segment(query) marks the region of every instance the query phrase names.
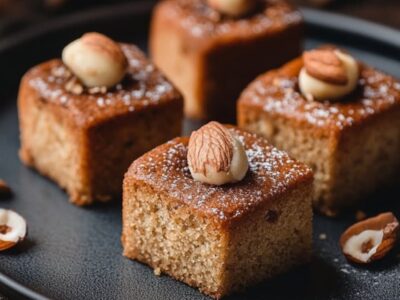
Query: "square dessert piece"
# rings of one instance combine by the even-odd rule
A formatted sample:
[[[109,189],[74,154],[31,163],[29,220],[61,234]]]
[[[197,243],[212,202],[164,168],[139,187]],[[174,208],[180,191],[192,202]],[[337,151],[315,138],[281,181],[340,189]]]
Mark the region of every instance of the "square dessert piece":
[[[225,1],[224,5],[237,2],[254,3],[254,8],[240,16],[230,16],[216,9],[206,0],[166,0],[158,3],[154,10],[151,24],[150,45],[151,56],[155,63],[179,89],[183,93],[185,101],[185,114],[191,118],[231,122],[235,120],[236,102],[241,92],[249,82],[267,69],[275,68],[300,54],[302,43],[303,22],[300,12],[284,1],[251,0]]]
[[[125,176],[123,187],[123,227],[122,240],[125,257],[138,260],[151,266],[158,273],[165,273],[192,286],[213,297],[218,298],[284,272],[295,266],[308,262],[311,256],[312,240],[312,207],[311,203],[313,180],[312,170],[307,166],[292,159],[285,153],[271,146],[266,140],[248,132],[230,126],[225,128],[241,142],[248,160],[248,169],[242,180],[217,186],[194,180],[188,167],[188,138],[177,138],[152,150],[133,162]]]
[[[18,103],[21,137],[20,157],[22,161],[55,181],[69,193],[71,202],[78,205],[86,205],[96,200],[106,201],[121,194],[123,175],[133,160],[154,147],[180,134],[183,111],[183,101],[180,94],[145,57],[141,51],[133,45],[124,44],[120,46],[128,61],[127,72],[122,82],[107,90],[103,87],[87,88],[80,84],[60,59],[55,59],[34,67],[23,77],[20,87]]]
[[[303,58],[298,58],[278,69],[261,75],[244,90],[238,103],[238,123],[240,127],[264,136],[276,146],[286,151],[295,158],[308,164],[315,171],[315,187],[314,204],[321,212],[332,215],[347,207],[351,206],[374,190],[391,182],[397,177],[400,164],[400,83],[390,76],[353,59],[358,68],[353,90],[338,99],[330,99],[336,91],[343,93],[343,86],[338,82],[340,72],[334,71],[335,57],[331,61],[331,66],[324,66],[322,61],[328,62],[328,54],[319,55],[314,49],[308,56],[309,61],[315,64],[308,67],[310,71],[315,77],[308,82],[318,82],[313,92],[328,98],[316,101],[311,94],[302,93],[299,77],[303,69],[308,72]],[[341,67],[345,60],[336,65]]]

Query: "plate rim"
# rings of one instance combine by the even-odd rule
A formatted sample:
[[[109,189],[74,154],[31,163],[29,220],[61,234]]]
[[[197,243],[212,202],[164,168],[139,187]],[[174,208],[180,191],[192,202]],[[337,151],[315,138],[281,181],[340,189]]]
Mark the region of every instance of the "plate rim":
[[[299,7],[304,17],[307,30],[318,33],[327,31],[352,38],[371,44],[376,48],[376,43],[384,47],[384,51],[394,56],[400,49],[400,30],[383,25],[353,17],[330,12],[325,12],[310,8]],[[139,15],[149,14],[156,1],[140,0],[139,1],[113,5],[108,5],[82,12],[69,14],[62,17],[40,23],[13,35],[5,38],[0,41],[0,56],[4,53],[28,41],[53,32],[73,26],[78,26],[85,23],[101,19],[105,20],[109,18],[113,18],[117,15],[121,16],[134,14]],[[45,300],[49,298],[19,283],[15,280],[0,272],[0,291],[7,296],[11,296],[18,299],[32,299]]]

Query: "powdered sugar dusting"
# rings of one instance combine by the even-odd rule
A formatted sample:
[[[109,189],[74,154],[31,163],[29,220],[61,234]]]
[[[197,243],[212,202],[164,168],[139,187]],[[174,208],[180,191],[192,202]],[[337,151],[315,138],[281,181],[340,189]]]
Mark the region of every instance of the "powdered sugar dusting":
[[[243,93],[242,100],[262,108],[265,111],[272,114],[280,115],[306,122],[314,126],[323,128],[328,127],[338,129],[342,129],[354,125],[371,116],[389,109],[400,104],[399,83],[389,76],[371,68],[363,66],[357,90],[344,101],[333,102],[329,101],[321,102],[308,100],[301,95],[298,88],[298,81],[297,77],[280,74],[268,74],[263,78],[258,79]]]
[[[299,23],[302,18],[300,12],[294,9],[289,5],[281,1],[270,0],[266,1],[260,1],[259,6],[256,12],[250,16],[246,16],[240,19],[234,18],[229,18],[220,13],[206,4],[204,0],[176,0],[168,2],[172,7],[168,11],[171,15],[171,19],[179,20],[181,26],[194,37],[226,35],[228,33],[235,33],[247,36],[252,33],[257,34],[271,30],[279,29],[290,24]]]
[[[168,81],[145,57],[137,48],[131,45],[123,44],[122,48],[129,62],[129,66],[127,74],[123,81],[108,91],[104,88],[85,90],[81,93],[77,94],[72,93],[65,88],[66,83],[70,80],[72,75],[68,69],[62,64],[61,60],[54,60],[34,68],[29,73],[29,85],[38,91],[41,95],[44,101],[55,103],[71,108],[74,113],[89,114],[93,117],[107,115],[136,111],[152,105],[158,105],[158,103],[179,97],[178,93]]]
[[[255,135],[232,128],[237,137],[245,146],[249,162],[249,170],[246,176],[241,182],[220,186],[213,186],[194,181],[191,176],[187,162],[187,138],[182,138],[173,140],[159,147],[138,159],[133,165],[128,173],[152,186],[155,190],[165,192],[177,199],[181,200],[194,208],[217,217],[221,221],[226,221],[254,209],[261,203],[272,199],[289,189],[305,178],[311,179],[311,172],[308,167],[291,159],[285,152],[278,150],[270,145],[264,140],[259,138]]]

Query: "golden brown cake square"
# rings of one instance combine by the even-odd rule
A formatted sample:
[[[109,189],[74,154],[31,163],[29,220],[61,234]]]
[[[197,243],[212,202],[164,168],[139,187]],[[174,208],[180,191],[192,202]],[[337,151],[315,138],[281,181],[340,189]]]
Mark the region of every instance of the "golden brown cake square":
[[[156,274],[165,273],[192,286],[213,297],[218,298],[284,272],[295,266],[308,262],[311,256],[312,240],[312,201],[313,174],[309,167],[292,159],[285,153],[273,147],[264,139],[234,127],[228,127],[244,146],[248,158],[249,168],[243,180],[219,186],[205,184],[193,179],[189,170],[187,156],[189,138],[177,138],[154,149],[133,162],[125,176],[123,186],[123,225],[122,242],[125,256],[145,263],[153,268]]]
[[[279,148],[287,151],[290,155],[312,167],[315,173],[315,186],[314,205],[324,213],[331,215],[345,208],[352,206],[378,188],[386,185],[397,178],[400,165],[400,83],[390,76],[359,61],[359,77],[355,90],[342,99],[333,101],[313,101],[303,96],[299,89],[298,76],[304,65],[303,58],[298,58],[278,69],[267,72],[256,79],[243,92],[238,103],[238,123],[240,127],[262,135]]]
[[[183,93],[185,100],[185,114],[191,118],[232,122],[235,118],[236,107],[235,103],[240,93],[250,81],[266,70],[277,67],[298,55],[301,51],[303,23],[300,12],[284,1],[258,1],[255,9],[251,12],[240,17],[231,18],[225,15],[208,5],[206,0],[167,0],[158,2],[154,10],[151,23],[150,46],[151,56],[155,63]]]
[[[71,202],[78,205],[89,204],[96,200],[104,202],[121,195],[123,175],[133,160],[154,147],[180,134],[183,111],[183,101],[181,95],[145,57],[141,51],[133,45],[123,44],[122,49],[126,56],[129,64],[127,73],[123,81],[108,91],[98,88],[87,89],[76,83],[71,73],[60,59],[55,59],[33,67],[22,79],[18,100],[21,140],[20,157],[25,164],[34,168],[55,181],[69,193]]]

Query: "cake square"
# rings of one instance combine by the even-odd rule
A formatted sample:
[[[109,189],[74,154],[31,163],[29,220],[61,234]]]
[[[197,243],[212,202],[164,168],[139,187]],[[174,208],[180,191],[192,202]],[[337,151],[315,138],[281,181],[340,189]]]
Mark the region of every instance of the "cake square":
[[[184,137],[174,139],[154,149],[133,162],[125,176],[123,186],[123,223],[122,242],[125,256],[143,262],[154,268],[156,274],[165,273],[192,286],[213,297],[218,298],[286,271],[295,266],[308,262],[311,256],[312,240],[312,201],[313,174],[309,167],[292,159],[285,153],[274,148],[264,139],[234,127],[228,128],[243,143],[249,162],[249,169],[244,179],[239,182],[218,186],[205,184],[192,178],[187,162],[188,138]]]
[[[300,94],[298,83],[298,75],[304,64],[303,58],[298,58],[276,70],[270,71],[260,76],[245,89],[238,102],[238,123],[240,127],[264,136],[276,146],[286,151],[293,157],[308,164],[315,171],[315,187],[314,206],[326,215],[335,215],[342,210],[352,206],[378,188],[393,182],[398,175],[400,164],[400,83],[390,76],[359,61],[359,79],[355,91],[339,101],[311,101]]]
[[[145,57],[141,51],[133,45],[124,44],[120,46],[128,60],[128,70],[124,80],[109,91],[104,91],[100,88],[85,90],[78,84],[71,87],[71,74],[61,60],[55,59],[32,68],[22,79],[18,100],[21,140],[20,156],[23,163],[34,168],[55,181],[68,192],[71,202],[78,205],[86,205],[96,200],[106,201],[121,195],[123,175],[133,160],[154,147],[180,134],[183,114],[183,101],[181,95]]]
[[[189,118],[208,120],[217,120],[225,122],[230,122],[234,120],[236,115],[236,101],[240,93],[250,81],[266,70],[277,67],[298,55],[302,46],[303,21],[300,12],[284,1],[260,1],[254,12],[238,18],[232,18],[225,16],[209,6],[205,0],[167,0],[158,2],[154,10],[151,23],[150,50],[152,58],[155,63],[183,93],[185,100],[185,113]]]

